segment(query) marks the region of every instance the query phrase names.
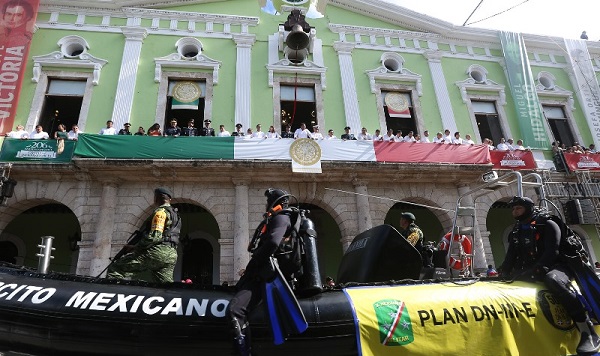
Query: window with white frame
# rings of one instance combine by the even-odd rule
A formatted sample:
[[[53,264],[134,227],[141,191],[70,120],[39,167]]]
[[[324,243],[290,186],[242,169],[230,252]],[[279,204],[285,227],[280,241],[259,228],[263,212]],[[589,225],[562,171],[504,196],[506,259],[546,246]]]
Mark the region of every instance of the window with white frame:
[[[568,147],[572,146],[575,141],[575,139],[567,118],[565,114],[564,107],[560,106],[542,105],[543,111],[555,141],[560,141],[558,142],[563,143]]]
[[[494,143],[498,143],[502,137],[507,137],[511,135],[504,108],[506,101],[505,86],[501,85],[489,78],[487,69],[479,64],[471,64],[465,72],[467,78],[455,83],[459,89],[460,94],[463,102],[467,107],[469,111],[473,131],[481,143],[487,138],[491,139]]]
[[[394,133],[401,131],[405,134],[411,131],[418,134],[418,129],[411,97],[410,92],[396,91],[385,91],[381,90],[381,99],[383,103],[383,108],[385,116],[387,130],[392,129]]]
[[[480,137],[482,141],[486,138],[492,139],[494,143],[500,142],[500,138],[506,137],[501,125],[496,107],[496,103],[492,101],[482,101],[472,100],[471,103],[475,118],[476,123]]]
[[[65,125],[66,130],[69,131],[73,125],[78,125],[82,105],[87,83],[85,80],[76,80],[52,79],[48,80],[48,86],[45,95],[41,113],[39,119],[38,124],[42,125],[44,131],[48,132],[50,137],[54,137],[54,133],[60,124]]]
[[[60,39],[57,43],[60,50],[43,55],[33,57],[33,72],[32,81],[37,83],[26,126],[27,130],[32,130],[38,124],[42,125],[44,129],[52,136],[59,124],[64,124],[69,131],[73,124],[77,124],[82,132],[85,128],[94,86],[99,84],[102,68],[108,62],[89,53],[90,46],[84,38],[74,35],[69,35]]]
[[[418,104],[419,98],[422,94],[422,81],[421,76],[405,67],[406,61],[402,56],[394,52],[384,52],[380,58],[380,67],[365,71],[369,79],[371,92],[376,95],[379,118],[380,129],[384,132],[391,128],[395,132],[401,129],[403,133],[412,131],[416,134],[421,132],[424,126],[421,119],[422,115],[421,108]]]
[[[168,127],[168,123],[173,119],[177,119],[177,126],[182,127],[187,126],[188,121],[193,119],[198,126],[201,127],[200,123],[204,120],[204,116],[206,89],[206,81],[202,80],[169,80],[168,91],[167,91],[165,111],[163,127]]]
[[[281,84],[280,89],[281,121],[280,132],[284,132],[287,125],[291,125],[291,131],[293,132],[300,127],[302,123],[305,123],[308,129],[313,132],[313,126],[317,125],[316,99],[314,86],[295,86]]]

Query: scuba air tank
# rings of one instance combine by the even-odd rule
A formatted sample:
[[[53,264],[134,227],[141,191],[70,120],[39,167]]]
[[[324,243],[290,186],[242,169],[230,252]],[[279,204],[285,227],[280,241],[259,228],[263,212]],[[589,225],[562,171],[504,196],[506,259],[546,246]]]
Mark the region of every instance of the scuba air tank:
[[[303,266],[303,273],[299,281],[299,293],[305,295],[311,295],[319,293],[323,290],[318,260],[316,240],[317,235],[313,221],[305,216],[306,214],[311,212],[304,210],[300,210],[300,217],[301,221],[299,231],[299,235],[303,242],[305,252]]]

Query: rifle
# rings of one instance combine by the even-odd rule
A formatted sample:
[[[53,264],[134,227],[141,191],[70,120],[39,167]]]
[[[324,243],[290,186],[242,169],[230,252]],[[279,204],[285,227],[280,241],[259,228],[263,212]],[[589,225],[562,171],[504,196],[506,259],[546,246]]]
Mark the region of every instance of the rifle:
[[[110,263],[98,274],[96,278],[100,278],[100,277],[111,265],[122,257],[130,251],[125,247],[128,245],[136,245],[145,235],[145,231],[135,230],[130,236],[127,240],[125,246],[123,246],[119,252],[112,258]]]

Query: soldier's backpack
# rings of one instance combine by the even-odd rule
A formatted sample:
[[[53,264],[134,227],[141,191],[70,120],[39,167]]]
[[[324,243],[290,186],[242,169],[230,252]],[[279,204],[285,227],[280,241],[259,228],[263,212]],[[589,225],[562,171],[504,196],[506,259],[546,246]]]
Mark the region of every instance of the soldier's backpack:
[[[303,240],[299,232],[302,218],[298,208],[293,207],[271,212],[269,216],[262,221],[257,228],[249,244],[248,251],[252,253],[260,244],[262,234],[266,231],[264,227],[272,216],[279,214],[287,214],[290,218],[292,229],[290,235],[284,238],[281,242],[274,254],[277,260],[280,269],[285,276],[290,276],[299,277],[302,273],[302,267],[305,253]]]
[[[292,228],[290,236],[283,239],[274,255],[277,259],[280,268],[284,275],[289,276],[293,275],[298,278],[302,273],[303,260],[305,252],[303,239],[300,233],[301,215],[297,208],[289,208],[290,213],[286,212],[290,217]]]
[[[171,220],[171,225],[164,230],[163,235],[163,240],[167,242],[171,242],[179,245],[180,239],[181,225],[182,225],[180,216],[178,212],[178,209],[171,206],[165,206],[165,209],[169,212]]]

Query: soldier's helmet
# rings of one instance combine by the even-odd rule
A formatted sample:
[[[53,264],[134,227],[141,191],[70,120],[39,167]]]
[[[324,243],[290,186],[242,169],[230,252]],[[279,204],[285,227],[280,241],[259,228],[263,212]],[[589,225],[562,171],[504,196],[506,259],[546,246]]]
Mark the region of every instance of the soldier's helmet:
[[[515,196],[510,200],[508,204],[511,208],[515,206],[522,206],[527,208],[531,208],[536,205],[535,204],[532,199],[531,199],[527,197],[523,197]]]
[[[522,216],[527,216],[531,214],[532,214],[535,204],[532,199],[531,199],[527,197],[523,197],[515,196],[510,200],[508,204],[510,208],[514,207],[515,206],[523,206],[525,209],[525,214]]]
[[[267,199],[267,211],[271,209],[277,205],[280,204],[286,208],[289,201],[289,194],[286,190],[272,188],[268,188],[264,194]]]

